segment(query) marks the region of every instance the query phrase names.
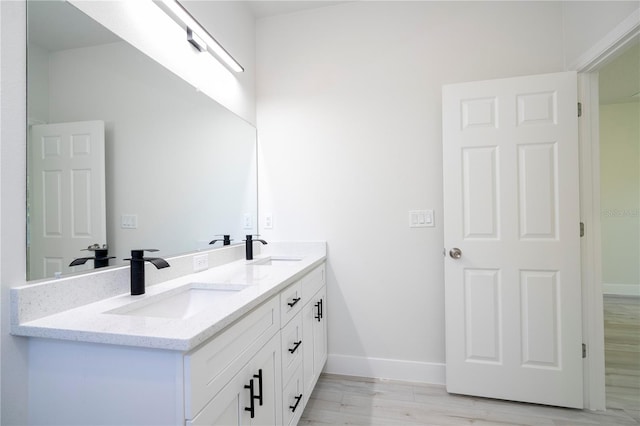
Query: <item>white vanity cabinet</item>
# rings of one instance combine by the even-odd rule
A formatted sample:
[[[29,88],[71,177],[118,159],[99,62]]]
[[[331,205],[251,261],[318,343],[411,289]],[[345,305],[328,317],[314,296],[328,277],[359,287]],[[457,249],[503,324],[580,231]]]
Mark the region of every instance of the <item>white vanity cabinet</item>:
[[[30,338],[29,343],[29,424],[54,424],[77,425],[95,424],[132,425],[296,425],[327,358],[325,263],[321,263],[306,274],[227,325],[212,337],[189,351],[111,344],[56,339]],[[139,317],[132,322],[144,324],[149,321],[147,317]]]

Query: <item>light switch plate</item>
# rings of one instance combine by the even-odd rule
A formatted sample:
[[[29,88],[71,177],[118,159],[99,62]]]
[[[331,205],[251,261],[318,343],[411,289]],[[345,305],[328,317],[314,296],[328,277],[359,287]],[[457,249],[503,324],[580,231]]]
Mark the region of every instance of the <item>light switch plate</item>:
[[[252,215],[249,213],[245,213],[243,217],[243,228],[246,229],[251,229],[253,228],[252,219]]]
[[[124,229],[137,229],[138,221],[137,215],[133,214],[125,214],[121,215],[121,228]]]
[[[426,210],[415,210],[409,211],[409,228],[426,227],[435,227],[434,213],[434,209],[428,209]]]
[[[264,225],[264,229],[273,229],[273,214],[271,213],[266,213],[265,216]]]

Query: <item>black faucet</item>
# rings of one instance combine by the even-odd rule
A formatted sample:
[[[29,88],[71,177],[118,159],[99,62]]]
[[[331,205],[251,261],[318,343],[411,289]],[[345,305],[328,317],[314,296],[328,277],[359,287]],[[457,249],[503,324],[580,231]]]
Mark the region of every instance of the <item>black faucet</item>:
[[[170,266],[168,262],[161,258],[156,258],[144,257],[144,251],[152,252],[159,251],[156,249],[138,249],[131,251],[131,258],[123,260],[130,260],[131,265],[130,266],[131,277],[130,281],[131,289],[131,295],[141,295],[145,293],[145,262],[149,262],[159,269],[165,268]]]
[[[94,268],[98,268],[105,267],[109,266],[109,259],[115,258],[115,256],[108,256],[108,249],[106,245],[93,244],[85,249],[82,249],[82,251],[93,251],[95,256],[89,257],[75,258],[68,266],[76,266],[84,264],[89,260],[94,260]]]
[[[253,258],[253,241],[257,241],[262,243],[262,244],[266,245],[268,243],[264,240],[260,239],[253,239],[253,235],[246,235],[246,260],[252,260]]]
[[[223,236],[222,242],[223,240],[223,245],[226,246],[231,244],[232,239],[230,239],[230,235],[220,235],[218,236]],[[215,239],[208,243],[211,245],[211,244],[215,244],[217,242],[222,240],[219,239]]]

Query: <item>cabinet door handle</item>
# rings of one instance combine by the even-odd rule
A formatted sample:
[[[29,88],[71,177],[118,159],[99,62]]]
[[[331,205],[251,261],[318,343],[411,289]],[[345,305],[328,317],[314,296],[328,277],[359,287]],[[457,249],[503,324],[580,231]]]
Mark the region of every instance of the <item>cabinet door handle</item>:
[[[316,308],[317,306],[317,314],[314,318],[318,320],[319,323],[323,317],[323,299],[320,299],[315,305]]]
[[[294,347],[287,350],[292,354],[295,353],[299,346],[300,346],[302,342],[301,340],[297,342],[294,342]]]
[[[291,307],[295,306],[301,299],[300,297],[296,298],[293,298],[292,301],[287,303],[288,306]]]
[[[293,413],[294,412],[295,412],[301,400],[303,395],[301,394],[298,396],[294,397],[294,398],[296,401],[294,405],[290,406],[289,407]]]
[[[257,396],[253,396],[253,399],[258,399],[259,401],[259,405],[262,406],[263,404],[263,382],[262,377],[263,379],[262,373],[262,369],[259,369],[259,371],[257,375],[253,375],[253,377],[258,379],[258,385],[259,395]]]
[[[250,407],[245,407],[245,411],[249,411],[250,413],[250,417],[253,419],[255,416],[255,407],[254,398],[255,400],[254,391],[254,383],[253,379],[251,379],[249,385],[245,385],[244,387],[245,389],[249,389],[250,395]]]

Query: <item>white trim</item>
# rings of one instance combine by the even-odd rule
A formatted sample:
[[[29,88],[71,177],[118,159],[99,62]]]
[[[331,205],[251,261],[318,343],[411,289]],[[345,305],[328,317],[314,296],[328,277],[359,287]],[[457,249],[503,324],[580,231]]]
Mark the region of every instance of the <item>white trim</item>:
[[[632,41],[636,37],[640,35],[640,8],[634,11],[623,21],[598,42],[577,59],[569,68],[569,70],[576,70],[580,72],[590,72],[595,71],[600,68],[609,60],[611,60],[616,52],[620,52],[622,48]]]
[[[599,133],[598,77],[597,73],[579,74],[579,101],[583,103],[582,117],[579,121],[581,222],[585,223],[585,235],[581,239],[582,308],[583,312],[583,341],[588,347],[588,355],[583,364],[584,394],[584,407],[593,410],[602,410],[606,409],[604,350],[604,326],[601,277],[600,201]]]
[[[602,286],[603,290],[603,294],[608,295],[631,296],[640,296],[640,284],[625,284],[607,283],[603,283]]]
[[[583,105],[583,118],[579,121],[580,149],[581,220],[586,223],[587,231],[581,242],[582,281],[583,339],[588,348],[588,355],[584,362],[584,407],[593,410],[606,410],[605,368],[604,363],[604,329],[601,269],[600,200],[600,175],[598,81],[597,71],[622,51],[640,35],[640,9],[633,12],[624,20],[578,59],[569,69],[579,71],[579,100]]]
[[[445,385],[445,363],[434,363],[389,359],[362,357],[343,355],[329,354],[326,366],[323,372],[334,374],[353,376],[389,379],[402,381],[428,383]]]

